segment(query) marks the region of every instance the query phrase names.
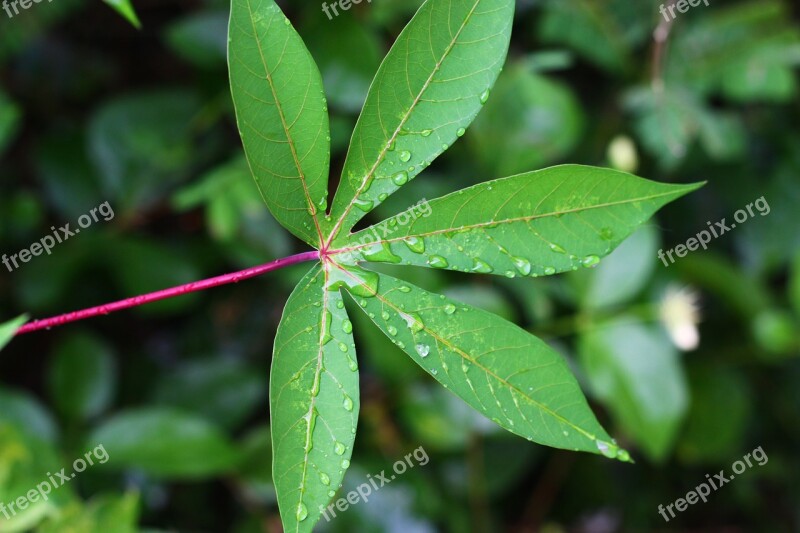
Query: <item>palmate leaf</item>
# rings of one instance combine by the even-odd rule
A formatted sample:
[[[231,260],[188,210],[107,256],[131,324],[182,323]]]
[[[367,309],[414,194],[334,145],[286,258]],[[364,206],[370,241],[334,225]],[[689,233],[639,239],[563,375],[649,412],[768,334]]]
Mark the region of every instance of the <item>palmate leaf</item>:
[[[499,317],[356,266],[361,262],[390,262],[502,275],[544,275],[595,264],[662,206],[697,187],[657,184],[623,173],[577,166],[557,167],[482,184],[417,207],[366,231],[349,235],[349,230],[368,212],[420,172],[462,134],[485,103],[507,54],[514,8],[513,0],[428,0],[404,30],[379,69],[359,118],[330,215],[325,215],[329,163],[328,120],[319,72],[303,43],[273,0],[232,0],[229,59],[232,92],[244,148],[257,184],[272,214],[290,231],[321,251],[322,262],[308,273],[288,300],[276,337],[270,388],[274,480],[285,531],[310,531],[342,482],[352,452],[359,410],[358,371],[352,332],[339,289],[345,288],[386,335],[445,386],[504,428],[539,443],[627,460],[627,452],[618,448],[596,420],[563,358],[539,339]]]
[[[317,265],[307,274],[289,298],[276,337],[271,372],[270,399],[273,451],[273,476],[285,530],[294,532],[311,531],[320,515],[319,508],[325,506],[340,486],[351,456],[359,411],[359,388],[352,329],[339,290],[330,290],[329,272]]]
[[[329,121],[320,73],[302,40],[273,0],[232,0],[229,33],[229,66],[232,95],[245,152],[257,185],[268,207],[277,220],[291,232],[313,246],[319,246],[322,241],[320,213],[324,213],[327,203],[327,186],[330,156]]]
[[[343,239],[336,253],[346,254],[347,262],[357,260],[398,263],[504,276],[543,276],[595,265],[665,204],[695,189],[701,185],[674,185],[652,182],[619,171],[574,165],[565,165],[483,183],[428,202],[425,212],[415,207],[388,220]]]
[[[381,330],[431,375],[473,407],[509,431],[541,444],[562,448],[598,453],[628,461],[628,453],[616,446],[596,420],[563,357],[533,335],[494,314],[446,298],[384,274],[379,274],[377,281],[363,278],[360,286],[356,284],[360,274],[346,271],[353,281],[348,290],[360,289],[355,296],[359,304]]]
[[[355,129],[343,171],[341,183],[334,200],[332,214],[335,221],[331,236],[351,228],[371,209],[418,174],[460,136],[471,123],[485,102],[504,62],[508,48],[514,11],[514,0],[429,0],[421,8],[398,38],[378,71]]]

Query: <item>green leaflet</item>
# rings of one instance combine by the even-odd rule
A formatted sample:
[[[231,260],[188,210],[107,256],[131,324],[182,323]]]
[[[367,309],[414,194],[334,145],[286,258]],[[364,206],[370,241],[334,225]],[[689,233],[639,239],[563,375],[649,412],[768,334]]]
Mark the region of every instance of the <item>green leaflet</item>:
[[[0,349],[3,349],[13,338],[19,328],[27,322],[27,317],[22,316],[0,325]]]
[[[358,260],[409,264],[477,273],[534,277],[594,266],[664,204],[698,188],[701,184],[675,185],[652,182],[619,171],[574,165],[564,165],[479,184],[415,207],[375,226],[352,235],[335,244],[347,261]]]
[[[617,447],[596,420],[564,359],[541,340],[498,316],[427,291],[387,275],[379,274],[376,297],[357,299],[379,328],[431,375],[473,407],[506,429],[538,443],[561,448],[599,453],[622,460],[629,460],[627,452]]]
[[[320,73],[302,40],[273,0],[233,0],[229,32],[229,66],[232,95],[245,152],[257,185],[270,211],[281,224],[298,237],[317,248],[322,241],[322,222],[318,219],[327,207],[327,187],[330,155],[329,142],[329,122]]]
[[[509,44],[514,8],[513,0],[428,0],[400,35],[378,71],[355,129],[343,171],[341,183],[334,200],[332,214],[335,221],[332,237],[344,230],[348,230],[376,205],[418,174],[459,137],[471,123],[485,102],[504,62]]]
[[[273,475],[285,531],[310,532],[320,516],[320,507],[325,507],[341,483],[352,453],[359,410],[359,377],[351,326],[339,290],[329,290],[328,273],[317,264],[304,278],[289,298],[276,336],[271,373],[270,402],[273,448]]]
[[[130,0],[104,0],[104,2],[113,8],[137,29],[141,29],[141,24]]]

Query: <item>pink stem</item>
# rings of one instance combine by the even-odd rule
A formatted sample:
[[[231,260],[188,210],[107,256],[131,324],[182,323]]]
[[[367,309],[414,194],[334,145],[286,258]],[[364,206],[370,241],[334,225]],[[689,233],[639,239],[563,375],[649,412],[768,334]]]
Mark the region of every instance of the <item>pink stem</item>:
[[[28,333],[102,315],[174,297],[252,278],[277,269],[307,261],[319,260],[319,251],[311,251],[276,260],[272,262],[237,272],[187,284],[107,304],[46,319],[34,321],[25,325],[17,331],[17,335]]]

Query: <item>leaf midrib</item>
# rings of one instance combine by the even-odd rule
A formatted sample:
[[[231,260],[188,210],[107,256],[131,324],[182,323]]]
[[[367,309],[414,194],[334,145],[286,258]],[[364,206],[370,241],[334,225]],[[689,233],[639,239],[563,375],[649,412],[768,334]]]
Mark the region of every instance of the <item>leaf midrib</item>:
[[[388,142],[385,143],[379,154],[378,158],[368,173],[363,179],[361,184],[353,197],[336,223],[326,244],[326,248],[332,243],[342,229],[342,225],[347,216],[352,210],[356,202],[373,176],[377,169],[384,160],[389,148],[395,141],[404,126],[419,103],[423,95],[430,85],[434,77],[439,71],[443,62],[449,55],[455,46],[458,39],[473,15],[477,7],[482,0],[476,0],[474,4],[448,46],[444,52],[410,107],[401,120]]]
[[[526,222],[541,218],[554,217],[602,208],[656,199],[676,194],[676,190],[663,193],[606,203],[560,211],[554,211],[542,214],[511,218],[445,228],[422,233],[409,233],[405,235],[388,239],[382,239],[377,241],[346,248],[342,248],[330,251],[331,256],[355,251],[383,243],[392,243],[402,241],[410,237],[424,238],[450,232],[477,229],[490,226],[494,226],[519,222]],[[372,228],[387,222],[384,221],[376,225],[351,235],[351,239],[367,232]],[[443,196],[440,200],[447,198]],[[389,220],[397,217],[391,217]]]
[[[311,216],[314,222],[318,237],[318,242],[322,243],[324,239],[317,215],[317,210],[311,198],[303,168],[296,151],[296,147],[284,114],[283,107],[278,97],[266,59],[264,55],[260,37],[254,20],[251,0],[246,0],[248,9],[248,13],[251,23],[255,42],[257,46],[262,65],[280,117],[282,127],[286,136],[292,154],[293,160],[298,171],[300,179]],[[270,22],[272,24],[273,17]]]
[[[592,441],[597,442],[598,438],[585,430],[574,424],[544,405],[529,396],[524,392],[506,380],[500,377],[459,348],[430,330],[427,325],[422,324],[422,329],[435,339],[451,349],[454,353],[458,353],[464,359],[481,369],[488,375],[495,378],[499,382],[518,394],[532,404],[551,416],[558,421],[568,426]],[[375,297],[398,313],[407,313],[387,300],[379,293],[375,291]],[[362,286],[370,290],[369,286],[347,270],[335,263],[331,263]]]

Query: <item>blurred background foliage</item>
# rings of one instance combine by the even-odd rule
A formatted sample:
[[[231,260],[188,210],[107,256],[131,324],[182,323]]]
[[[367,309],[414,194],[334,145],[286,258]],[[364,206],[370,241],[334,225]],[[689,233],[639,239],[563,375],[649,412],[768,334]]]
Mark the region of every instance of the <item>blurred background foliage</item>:
[[[363,396],[359,440],[342,494],[421,445],[432,459],[318,529],[331,532],[521,531],[800,531],[800,392],[800,215],[800,110],[797,69],[800,59],[800,6],[787,0],[710,1],[666,23],[656,3],[621,0],[520,0],[508,65],[482,114],[459,143],[371,216],[373,223],[414,203],[481,181],[563,162],[612,166],[665,182],[709,181],[706,188],[668,207],[596,269],[547,279],[507,280],[405,268],[384,267],[420,285],[502,315],[546,339],[568,358],[602,420],[638,461],[635,466],[537,446],[500,430],[435,383],[356,313]],[[117,215],[0,278],[0,317],[53,315],[261,263],[303,249],[267,212],[250,178],[234,125],[226,71],[226,0],[136,1],[140,32],[98,0],[59,0],[38,4],[10,20],[0,11],[0,252],[12,254],[107,200]],[[285,300],[306,267],[296,267],[266,277],[14,340],[0,355],[0,501],[8,503],[100,443],[111,456],[10,522],[0,518],[0,531],[82,532],[185,531],[280,531],[271,477],[267,393],[272,342]],[[321,67],[331,111],[334,184],[361,104],[381,58],[420,1],[372,0],[328,20],[318,0],[281,2]],[[666,525],[656,506],[669,503],[759,445],[770,458],[764,467],[755,467]],[[656,251],[673,247],[763,195],[771,209],[666,269]]]

